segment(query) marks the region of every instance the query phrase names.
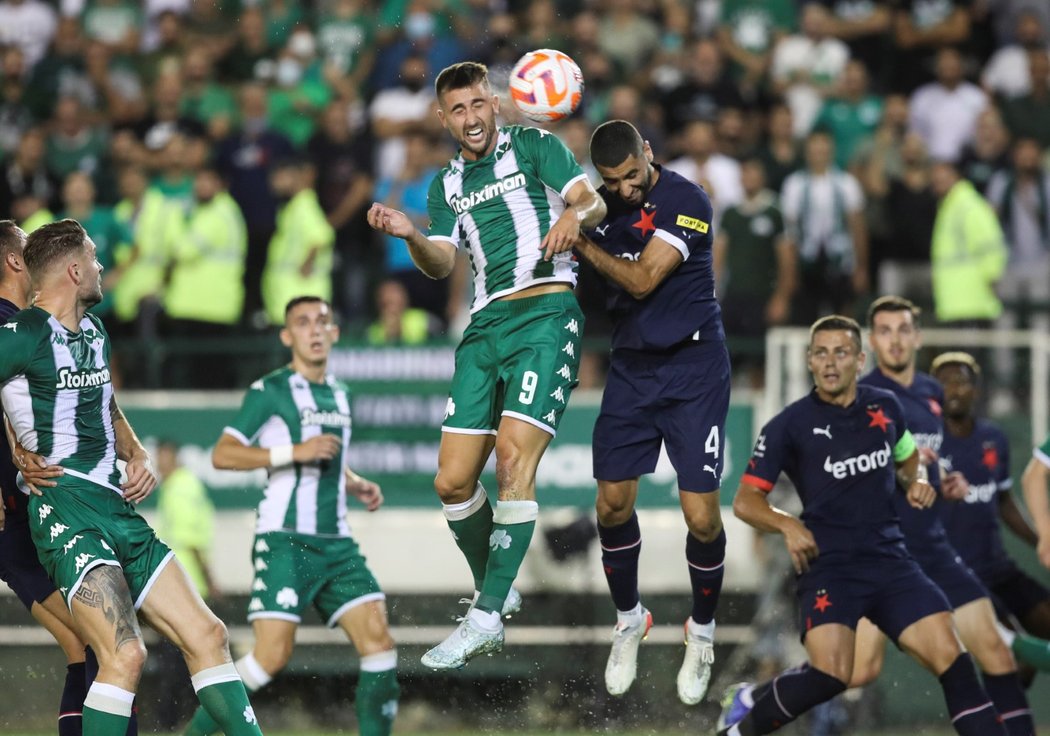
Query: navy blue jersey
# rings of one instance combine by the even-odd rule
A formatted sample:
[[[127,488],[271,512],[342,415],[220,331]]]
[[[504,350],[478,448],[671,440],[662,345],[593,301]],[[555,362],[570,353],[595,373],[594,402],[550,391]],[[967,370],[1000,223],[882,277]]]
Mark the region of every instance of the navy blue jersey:
[[[725,337],[720,310],[715,293],[712,259],[712,206],[704,190],[675,172],[655,166],[660,175],[641,207],[630,207],[603,186],[598,190],[608,206],[608,216],[587,235],[610,255],[637,261],[652,237],[658,237],[678,250],[685,260],[645,299],[636,299],[614,284],[610,284],[609,308],[615,323],[612,344],[613,350],[665,350],[696,337],[700,342],[723,341]]]
[[[0,491],[5,508],[6,514],[10,517],[25,515],[28,499],[18,488],[16,482],[17,471],[11,456],[11,449],[7,439],[6,432],[0,432]],[[16,305],[6,299],[0,298],[0,323],[6,323],[19,309]]]
[[[943,390],[940,384],[928,374],[917,372],[910,387],[905,387],[885,375],[878,368],[860,379],[859,384],[874,386],[893,392],[899,400],[904,410],[908,427],[912,433],[917,447],[930,449],[939,454],[943,439],[943,420],[942,416]],[[938,512],[934,513],[943,501],[938,494],[932,509],[916,509],[910,506],[903,495],[898,495],[896,502],[901,524],[909,550],[920,559],[925,553],[947,544],[947,536]],[[937,463],[927,465],[930,483],[939,491],[940,487],[940,477]]]
[[[941,515],[951,543],[966,563],[984,580],[995,579],[998,574],[1013,571],[1014,565],[1003,546],[999,522],[999,493],[1009,493],[1012,486],[1008,443],[1004,434],[997,426],[986,420],[978,420],[974,430],[968,437],[955,437],[946,431],[940,456],[945,470],[962,472],[969,483],[969,493],[962,501],[941,503]]]
[[[814,391],[790,405],[767,424],[758,439],[742,481],[769,492],[782,471],[793,481],[803,503],[802,520],[814,536],[820,551],[816,566],[840,564],[858,556],[907,557],[894,500],[901,493],[897,487],[895,461],[913,453],[902,406],[893,394],[873,387],[858,386],[856,399],[848,408],[823,402]]]

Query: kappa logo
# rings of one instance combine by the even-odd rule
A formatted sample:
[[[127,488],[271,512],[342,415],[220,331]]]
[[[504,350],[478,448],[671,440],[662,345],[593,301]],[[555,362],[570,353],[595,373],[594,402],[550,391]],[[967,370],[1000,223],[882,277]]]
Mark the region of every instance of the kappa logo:
[[[489,540],[489,546],[494,552],[497,548],[508,549],[512,542],[512,538],[506,530],[502,529],[497,529],[491,533]]]
[[[43,523],[53,510],[53,508],[45,503],[38,508],[39,523]]]
[[[833,438],[830,429],[830,423],[825,428],[815,427],[812,429],[813,435],[822,435],[826,436],[829,440]]]
[[[573,342],[569,342],[563,347],[562,351],[564,352],[572,358],[575,358],[575,350]]]
[[[106,541],[100,539],[100,545],[106,550],[111,553],[115,552],[114,551]]]
[[[290,587],[285,587],[279,590],[275,598],[276,603],[283,608],[288,609],[298,606],[299,599],[296,591]]]
[[[96,556],[88,553],[80,553],[75,559],[75,572],[79,573],[88,562]]]
[[[3,325],[3,328],[9,329],[13,332],[17,332],[18,324],[13,322],[8,322]]]
[[[50,541],[54,541],[63,533],[68,530],[68,526],[61,523],[54,523],[49,530],[50,534]]]
[[[253,597],[250,602],[248,608],[250,612],[256,611],[260,611],[264,610],[264,605],[261,599]]]
[[[256,577],[252,585],[252,590],[257,592],[266,591],[267,587],[264,581]]]
[[[269,569],[265,561],[261,559],[257,559],[255,562],[254,567],[256,571],[263,571]]]
[[[563,388],[559,386],[549,396],[554,399],[563,404],[565,403],[565,397],[564,393]]]
[[[77,534],[63,545],[63,549],[64,553],[68,554],[79,540],[83,538],[83,535]]]
[[[262,539],[256,541],[254,548],[254,551],[258,553],[267,552],[271,551],[266,541]]]
[[[553,409],[542,417],[547,423],[552,425],[556,422],[557,416]]]
[[[569,331],[575,335],[579,335],[579,328],[577,320],[571,319],[563,328]]]
[[[567,364],[563,364],[562,366],[556,373],[566,380],[566,381],[571,380],[571,372],[569,367]]]

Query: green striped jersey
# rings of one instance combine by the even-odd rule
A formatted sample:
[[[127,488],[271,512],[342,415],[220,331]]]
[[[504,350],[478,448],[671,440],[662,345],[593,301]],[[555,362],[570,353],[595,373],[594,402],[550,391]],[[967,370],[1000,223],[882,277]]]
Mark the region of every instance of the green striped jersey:
[[[264,496],[258,508],[257,533],[283,531],[322,536],[350,536],[350,531],[346,519],[346,484],[344,470],[351,431],[350,396],[346,386],[328,375],[322,383],[312,383],[300,374],[286,367],[270,373],[252,384],[233,423],[223,430],[245,445],[257,445],[264,448],[301,443],[326,431],[341,438],[341,451],[332,461],[313,463],[295,463],[279,468],[271,468]]]
[[[564,196],[575,183],[587,177],[568,148],[555,136],[544,130],[517,126],[498,128],[496,148],[488,156],[476,161],[465,160],[460,153],[435,176],[428,194],[428,212],[431,222],[428,238],[450,242],[457,247],[466,243],[474,275],[474,299],[470,313],[476,312],[495,299],[540,283],[557,282],[576,283],[576,263],[571,251],[559,254],[545,262],[539,244],[566,207]]]
[[[0,395],[17,437],[24,447],[45,457],[48,464],[60,464],[67,474],[107,486],[121,495],[113,420],[113,391],[109,367],[110,343],[108,335],[97,317],[89,313],[82,318],[76,332],[70,331],[44,309],[32,307],[19,312],[0,328]]]

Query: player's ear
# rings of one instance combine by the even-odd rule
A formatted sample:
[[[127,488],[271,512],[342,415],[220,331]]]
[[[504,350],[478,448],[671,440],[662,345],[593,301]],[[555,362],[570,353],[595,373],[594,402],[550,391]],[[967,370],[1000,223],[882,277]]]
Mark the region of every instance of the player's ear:
[[[495,114],[499,114],[501,98],[498,94],[493,94],[493,110]]]
[[[287,327],[282,327],[279,334],[280,339],[283,345],[288,348],[291,348],[292,344],[292,340],[290,332]]]
[[[654,154],[651,147],[649,141],[643,141],[643,154],[646,160],[650,163],[652,163],[654,159]]]

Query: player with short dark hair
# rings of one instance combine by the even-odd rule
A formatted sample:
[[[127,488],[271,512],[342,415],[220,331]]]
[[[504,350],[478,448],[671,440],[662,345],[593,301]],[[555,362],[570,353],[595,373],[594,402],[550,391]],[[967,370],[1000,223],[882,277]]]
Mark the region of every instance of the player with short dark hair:
[[[933,512],[913,508],[898,495],[894,498],[907,549],[930,579],[942,590],[953,610],[952,617],[962,641],[983,672],[984,685],[1011,735],[1032,736],[1034,725],[1013,656],[996,629],[995,613],[987,590],[950,544],[938,510],[944,502],[936,497]],[[958,470],[943,471],[938,463],[943,440],[943,391],[933,376],[916,370],[916,356],[921,345],[920,318],[921,310],[908,300],[898,296],[885,296],[873,302],[868,311],[869,341],[876,358],[876,368],[860,380],[861,385],[877,387],[895,394],[902,407],[924,466],[929,471],[931,484],[946,499],[961,500],[969,491],[967,480]],[[872,682],[881,671],[885,654],[885,637],[871,621],[863,621],[857,630],[855,662],[851,686],[856,687]]]
[[[471,321],[456,352],[455,367],[442,433],[435,484],[449,528],[468,562],[475,583],[475,600],[459,628],[422,657],[423,664],[434,669],[456,669],[478,654],[500,652],[504,639],[501,615],[521,607],[518,594],[511,587],[530,544],[538,514],[535,490],[536,467],[556,431],[578,374],[583,316],[572,290],[576,280],[576,263],[570,251],[582,228],[595,226],[605,214],[605,205],[564,143],[543,129],[496,125],[500,97],[493,94],[485,65],[467,61],[445,68],[435,80],[439,119],[459,145],[459,153],[434,177],[428,194],[429,234],[423,235],[406,214],[375,202],[366,216],[372,228],[407,241],[412,260],[430,278],[444,278],[452,272],[460,245],[468,249],[475,282]],[[498,502],[494,511],[478,478],[495,450]]]
[[[216,468],[245,471],[267,468],[269,481],[259,506],[252,554],[255,572],[248,612],[255,640],[251,651],[235,663],[250,693],[264,687],[287,665],[295,646],[295,637],[303,612],[312,605],[330,628],[342,628],[359,653],[361,671],[356,690],[358,729],[363,736],[389,736],[400,692],[396,674],[397,652],[388,627],[385,597],[351,533],[346,517],[348,495],[355,497],[373,512],[384,503],[380,486],[357,475],[345,464],[351,435],[350,391],[328,372],[328,357],[339,335],[329,302],[316,296],[298,296],[287,302],[280,340],[291,352],[291,362],[254,382],[245,395],[240,411],[216,443],[212,456]],[[197,709],[185,736],[201,736],[219,731],[219,726],[204,709]]]
[[[83,731],[94,736],[124,736],[146,654],[139,623],[139,616],[182,649],[198,697],[229,736],[259,736],[260,731],[243,686],[230,660],[225,625],[208,609],[167,546],[161,542],[133,505],[152,493],[157,481],[147,453],[116,402],[109,366],[110,341],[99,319],[86,311],[102,300],[102,272],[93,243],[78,222],[68,219],[41,227],[29,236],[24,251],[36,297],[33,306],[18,313],[0,331],[0,380],[5,410],[20,445],[58,473],[51,488],[28,499],[29,528],[41,562],[61,592],[81,636],[96,652],[101,668],[83,703]],[[126,480],[122,484],[117,459],[126,461]]]
[[[598,482],[597,511],[604,569],[618,617],[605,674],[606,687],[613,696],[625,693],[635,679],[638,648],[653,622],[640,600],[637,569],[642,536],[635,508],[639,476],[654,471],[663,444],[678,475],[679,498],[688,530],[685,548],[693,595],[692,615],[686,620],[685,657],[677,677],[678,698],[690,705],[700,702],[707,689],[714,660],[714,616],[722,584],[726,541],[719,501],[730,387],[730,367],[712,269],[712,207],[705,190],[672,171],[653,164],[653,152],[631,123],[618,119],[598,126],[590,141],[591,159],[605,182],[600,191],[609,211],[604,221],[577,241],[576,251],[610,282],[609,306],[614,320],[610,368],[593,437],[594,475]]]
[[[816,388],[771,419],[760,433],[733,503],[736,516],[761,531],[781,533],[796,569],[800,632],[809,660],[807,664],[785,671],[766,684],[735,686],[727,695],[718,731],[720,736],[748,736],[770,733],[845,690],[853,675],[856,626],[866,616],[940,680],[954,729],[965,736],[1003,736],[1007,734],[978,679],[970,656],[962,651],[952,628],[948,603],[907,552],[895,509],[895,497],[901,494],[914,509],[928,509],[936,495],[926,478],[901,403],[892,393],[856,382],[865,357],[860,345],[860,327],[854,320],[836,315],[813,323],[807,355]],[[793,483],[804,505],[800,519],[769,504],[767,497],[782,471]]]

